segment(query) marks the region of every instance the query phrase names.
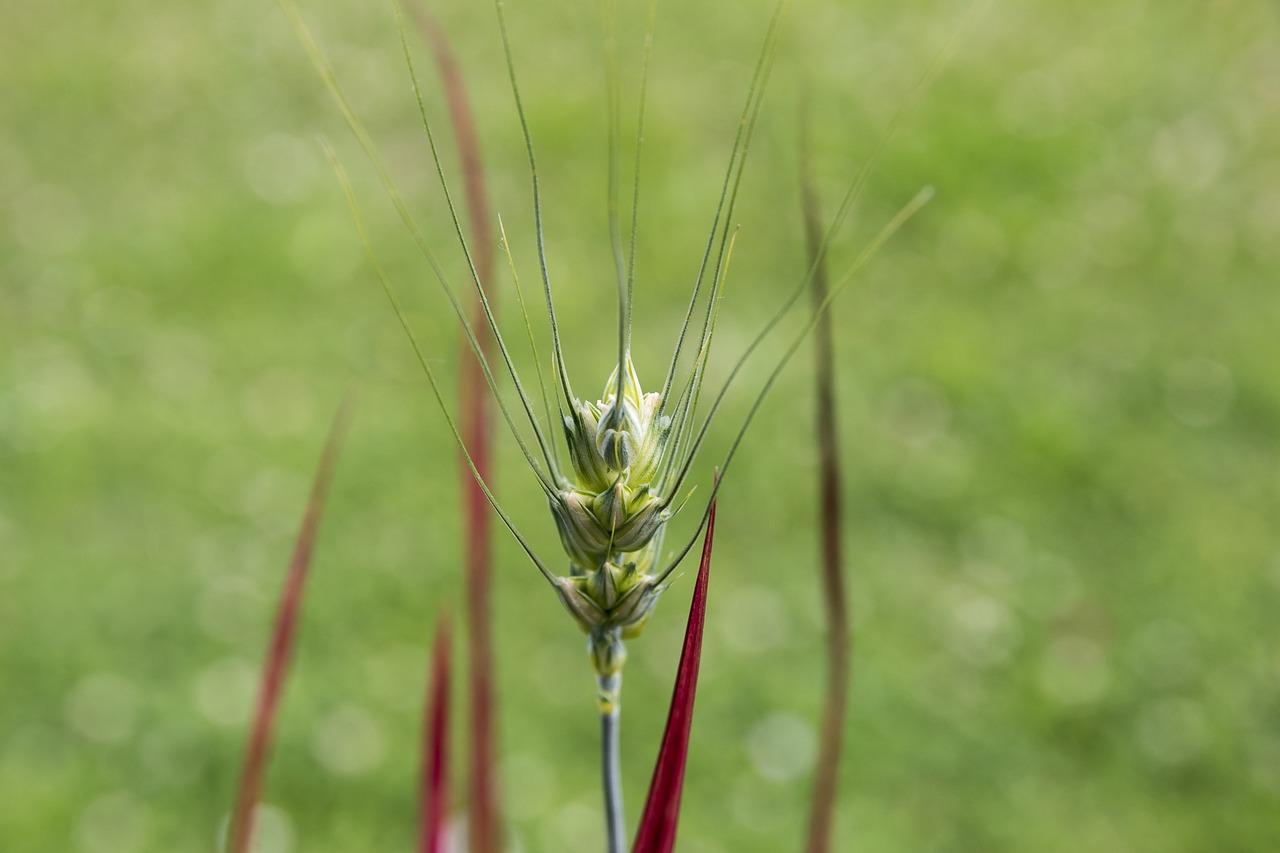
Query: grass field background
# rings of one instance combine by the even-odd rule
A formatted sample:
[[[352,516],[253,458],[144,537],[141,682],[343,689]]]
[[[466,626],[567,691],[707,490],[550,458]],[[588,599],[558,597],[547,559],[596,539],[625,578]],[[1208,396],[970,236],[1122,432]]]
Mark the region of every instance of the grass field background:
[[[1280,12],[1265,0],[1084,5],[996,0],[897,132],[831,255],[838,271],[920,186],[934,186],[936,199],[886,246],[835,307],[855,657],[836,849],[866,851],[1269,851],[1280,846]],[[112,1],[5,5],[0,25],[0,850],[120,852],[212,850],[231,801],[273,606],[330,416],[353,379],[364,389],[321,535],[267,788],[261,851],[387,851],[411,848],[426,647],[438,615],[461,606],[457,465],[446,427],[370,269],[318,137],[328,139],[351,172],[375,241],[433,361],[452,377],[457,325],[275,3]],[[804,348],[760,411],[722,493],[703,670],[679,849],[696,853],[796,850],[804,828],[824,659],[817,567],[811,355]],[[721,377],[805,268],[798,199],[798,104],[809,98],[817,174],[827,214],[965,14],[963,3],[803,0],[786,31],[734,219],[742,225],[720,319],[712,378]],[[710,0],[659,9],[641,182],[636,361],[646,384],[659,382],[708,230],[770,4]],[[614,294],[605,215],[605,115],[598,4],[511,2],[511,35],[543,181],[548,251],[574,384],[594,393],[612,367]],[[600,848],[593,686],[580,635],[511,539],[499,539],[495,606],[504,812],[523,851]],[[303,9],[453,281],[466,281],[430,164],[389,5],[307,0]],[[440,3],[474,102],[492,190],[526,294],[537,295],[528,174],[492,7]],[[665,713],[693,576],[686,567],[631,653],[624,694],[623,763],[632,820],[638,814]],[[498,492],[541,552],[558,565],[557,540],[533,481],[508,436],[499,438]],[[699,468],[697,501],[779,348],[775,344],[728,397]],[[622,11],[624,123],[633,122],[644,4]],[[523,354],[514,289],[499,257],[499,313]],[[438,80],[421,51],[416,56],[432,118],[445,130]],[[672,540],[690,535],[697,511],[685,511]]]

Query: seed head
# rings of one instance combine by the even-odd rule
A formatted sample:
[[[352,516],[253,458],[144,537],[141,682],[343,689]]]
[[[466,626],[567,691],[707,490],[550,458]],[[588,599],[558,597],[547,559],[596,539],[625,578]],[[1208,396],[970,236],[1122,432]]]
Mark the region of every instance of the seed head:
[[[570,564],[570,575],[555,581],[559,597],[583,630],[594,635],[616,629],[626,638],[640,633],[663,588],[649,572],[656,562],[665,526],[673,513],[656,480],[671,429],[671,418],[660,415],[661,394],[643,392],[629,352],[610,376],[598,401],[571,400],[572,414],[563,419],[574,478],[549,497],[550,508]]]
[[[621,629],[623,637],[630,638],[641,632],[663,588],[657,584],[653,576],[642,571],[633,563],[624,567],[606,563],[592,573],[558,578],[555,586],[563,604],[586,634],[612,628]]]

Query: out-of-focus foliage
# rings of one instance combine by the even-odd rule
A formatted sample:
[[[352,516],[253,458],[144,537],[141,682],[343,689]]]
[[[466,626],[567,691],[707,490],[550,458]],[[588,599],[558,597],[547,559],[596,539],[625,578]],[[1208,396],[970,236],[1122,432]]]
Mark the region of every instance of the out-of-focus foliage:
[[[836,306],[851,585],[858,640],[837,846],[868,851],[1268,850],[1280,848],[1280,353],[1280,17],[1270,1],[1067,3],[995,1],[896,138],[832,258],[834,271],[924,183],[938,194]],[[262,851],[408,850],[413,838],[417,740],[432,614],[460,595],[455,453],[410,352],[369,271],[316,135],[331,139],[359,185],[379,250],[443,372],[455,362],[455,323],[273,3],[112,1],[6,5],[0,47],[0,848],[17,851],[209,851],[230,804],[272,608],[329,418],[353,374],[366,385],[320,540],[261,823]],[[802,837],[821,680],[810,374],[801,358],[766,403],[725,483],[681,836],[689,853],[793,850]],[[923,69],[958,25],[964,4],[803,1],[784,40],[735,219],[742,222],[709,380],[715,382],[803,269],[795,146],[800,91],[811,91],[818,170],[830,209]],[[769,3],[665,3],[659,15],[642,177],[635,361],[646,376],[660,371],[697,266]],[[605,221],[604,108],[597,4],[511,3],[512,38],[544,181],[549,254],[574,379],[592,387],[611,367],[612,274]],[[496,593],[505,811],[524,851],[590,850],[600,846],[593,683],[580,636],[528,562],[502,539]],[[303,7],[453,278],[466,282],[431,171],[388,6],[316,0]],[[439,3],[470,83],[494,190],[527,295],[537,296],[527,177],[492,8]],[[693,572],[689,567],[632,648],[625,695],[624,772],[634,820],[661,731]],[[548,560],[558,547],[533,480],[504,440],[497,489]],[[695,505],[769,361],[764,357],[721,412]],[[643,9],[627,9],[622,22],[629,68],[636,69]],[[501,278],[503,320],[521,340],[509,276]],[[424,76],[430,111],[445,121],[434,78]],[[673,543],[692,532],[690,511],[673,520]]]

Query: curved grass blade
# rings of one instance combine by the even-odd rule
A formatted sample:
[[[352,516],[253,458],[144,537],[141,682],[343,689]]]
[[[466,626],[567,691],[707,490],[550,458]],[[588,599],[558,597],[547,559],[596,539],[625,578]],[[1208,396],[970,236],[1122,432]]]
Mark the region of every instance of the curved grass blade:
[[[714,484],[699,530],[708,518],[723,478],[735,456],[748,428],[769,392],[786,366],[824,313],[841,291],[851,283],[862,268],[878,251],[884,243],[927,203],[933,194],[933,187],[926,187],[916,194],[874,237],[814,310],[807,323],[794,338],[774,366],[739,427],[721,464],[721,478]],[[711,416],[720,404],[734,378],[744,362],[745,354],[736,364],[721,389],[688,454],[672,489],[673,494],[679,490],[708,431]],[[695,544],[698,530],[658,575],[658,582],[665,580]]]
[[[412,8],[436,63],[443,87],[460,160],[464,184],[464,195],[468,204],[468,225],[471,236],[470,245],[477,248],[474,258],[477,276],[483,285],[491,280],[493,264],[493,235],[484,168],[474,119],[457,60],[449,39],[439,20],[423,4],[417,3]],[[475,316],[474,322],[479,326],[484,318]]]
[[[809,287],[819,265],[823,262],[832,243],[840,231],[873,172],[889,150],[889,146],[907,117],[930,89],[955,52],[973,24],[988,4],[990,0],[973,0],[956,28],[897,107],[868,157],[848,187],[830,223],[815,250],[811,252],[809,270],[788,296],[765,328],[770,329],[782,318]],[[748,352],[755,348],[756,341],[748,348]]]
[[[661,392],[664,410],[666,405],[692,318],[718,234],[720,238],[713,281],[718,277],[719,268],[724,261],[732,216],[748,153],[776,54],[776,46],[794,0],[778,0],[768,27],[763,45],[758,56],[729,160],[712,224],[696,278],[695,284]],[[705,335],[713,298],[709,298],[703,333]]]
[[[821,310],[814,334],[816,369],[816,426],[819,455],[819,521],[822,559],[821,564],[822,596],[827,619],[827,683],[810,811],[807,853],[827,853],[831,848],[831,833],[839,781],[839,765],[843,744],[844,721],[851,675],[851,636],[844,580],[843,542],[840,522],[843,504],[837,429],[834,373],[835,369],[832,314]],[[806,246],[813,271],[811,293],[815,312],[820,310],[830,290],[825,259],[822,253],[823,231],[820,204],[813,178],[807,108],[801,118],[801,195]]]
[[[497,220],[502,248],[507,259],[518,306],[520,310],[541,393],[544,410],[548,423],[562,423],[564,419],[563,402],[557,394],[555,398],[559,420],[554,419],[551,414],[551,396],[547,392],[544,373],[525,300],[521,289],[519,275],[515,265],[501,216],[498,214]],[[558,444],[552,441],[551,445],[556,469],[560,470]]]
[[[702,556],[665,731],[632,853],[670,853],[674,847],[687,759],[701,653],[707,598],[708,580],[715,522],[715,500],[710,505]]]
[[[451,306],[481,367],[496,404],[533,473],[543,488],[551,491],[554,481],[534,457],[502,397],[471,323],[430,244],[417,224],[395,186],[388,169],[368,133],[350,105],[325,54],[303,18],[294,0],[278,0],[345,122],[372,166],[385,193],[435,277]],[[544,457],[548,458],[546,440],[533,413],[532,405],[509,361],[506,366]],[[447,188],[423,110],[424,123],[442,184],[447,194]],[[505,356],[496,322],[487,310],[491,330]],[[484,293],[474,276],[474,266],[463,242],[479,298],[485,303]],[[462,236],[455,209],[450,198],[448,205],[458,236]],[[406,45],[405,52],[416,93],[417,85]],[[396,9],[397,21],[402,20],[398,5]]]
[[[538,556],[493,494],[470,453],[457,424],[444,400],[444,395],[438,380],[405,313],[380,261],[370,242],[363,214],[347,174],[332,150],[326,146],[326,152],[338,178],[354,222],[361,243],[372,268],[426,376],[434,399],[474,479],[491,507],[544,578],[555,586],[556,577]]]
[[[521,128],[529,169],[532,190],[535,234],[539,266],[547,309],[553,349],[553,371],[558,378],[565,403],[573,408],[574,396],[563,357],[557,318],[555,311],[545,247],[540,182],[532,137],[519,88],[507,25],[504,0],[494,0],[509,81]]]
[[[485,287],[492,267],[492,236],[488,221],[487,205],[470,196],[475,189],[470,182],[464,182],[464,188],[469,195],[473,241],[483,240],[476,256],[465,235],[438,149],[410,49],[402,12],[398,2],[393,1],[403,54],[431,157],[460,248],[467,262],[478,305],[475,320],[469,320],[462,311],[458,314],[481,369],[487,380],[492,346],[496,346],[519,398],[552,478],[556,477],[556,467],[547,439],[537,421],[532,404],[511,358],[501,333]],[[461,81],[454,62],[449,62],[443,70],[444,75],[452,74],[453,82],[445,77],[451,117],[455,122],[456,134],[458,95],[462,95]],[[478,145],[472,132],[470,142],[473,174],[479,169]],[[495,385],[489,382],[496,402],[505,417],[510,418]],[[483,330],[487,322],[489,334],[482,342],[470,329]],[[477,217],[484,218],[479,232],[474,228]],[[417,240],[416,225],[406,221]],[[468,109],[465,118],[471,120]]]
[[[643,145],[646,107],[652,47],[656,22],[657,0],[650,0],[644,34],[642,67],[639,92],[639,105],[636,125],[635,146],[635,157],[632,181],[631,212],[627,267],[626,300],[629,306],[632,302],[636,263],[636,249],[641,163],[641,153]]]
[[[618,306],[618,364],[623,365],[625,355],[630,349],[630,295],[621,235],[619,191],[620,147],[620,111],[619,66],[617,42],[617,0],[606,0],[603,4],[604,32],[604,68],[607,108],[607,151],[608,169],[607,206],[611,251],[615,266]],[[619,367],[615,395],[621,401],[624,376],[624,371]]]
[[[709,307],[708,325],[691,372],[673,411],[672,420],[680,425],[670,449],[663,462],[658,479],[662,490],[668,494],[669,501],[678,493],[669,487],[677,461],[683,459],[687,443],[690,439],[694,425],[693,414],[696,410],[702,387],[702,379],[709,360],[721,295],[728,275],[729,266],[738,231],[736,227],[730,238],[724,261],[711,292],[712,303]]]
[[[669,491],[673,494],[679,491],[705,438],[710,424],[731,386],[750,357],[788,313],[810,284],[818,263],[824,259],[831,243],[839,232],[874,168],[879,163],[896,131],[912,107],[920,100],[944,67],[968,30],[988,5],[988,0],[973,0],[959,26],[930,64],[892,117],[885,132],[847,190],[806,273],[738,358],[714,399],[690,448],[683,454],[681,466]],[[932,195],[932,188],[926,187],[911,200],[870,242],[847,271],[815,308],[808,323],[783,354],[753,402],[721,465],[722,472],[726,472],[751,420],[782,370],[826,309],[886,240],[925,204]],[[658,576],[659,582],[669,576],[692,548],[710,510],[709,504],[699,527]],[[708,500],[713,501],[720,487],[717,482]]]
[[[472,853],[497,853],[500,822],[496,795],[491,601],[492,539],[490,507],[464,461],[460,459],[463,495],[463,537],[467,614],[467,635],[470,659],[468,688],[471,728],[468,743],[468,837]],[[469,101],[450,41],[438,19],[419,3],[413,9],[436,63],[443,87],[462,168],[474,267],[478,290],[472,309],[472,324],[481,331],[480,342],[483,354],[491,358],[494,338],[485,332],[486,312],[494,300],[489,292],[487,306],[483,298],[493,279],[493,239],[483,162]],[[479,360],[466,346],[459,345],[459,426],[479,472],[491,482],[492,410]]]
[[[336,414],[317,468],[287,574],[265,663],[237,797],[227,833],[227,850],[231,853],[248,853],[251,847],[254,824],[254,811],[260,796],[266,764],[269,756],[277,711],[297,632],[297,622],[318,530],[337,459],[354,409],[355,393],[353,389],[348,391]]]
[[[419,836],[419,853],[444,853],[446,849],[448,803],[449,799],[448,768],[451,635],[448,619],[442,619],[438,626],[434,643],[427,699],[424,718]]]

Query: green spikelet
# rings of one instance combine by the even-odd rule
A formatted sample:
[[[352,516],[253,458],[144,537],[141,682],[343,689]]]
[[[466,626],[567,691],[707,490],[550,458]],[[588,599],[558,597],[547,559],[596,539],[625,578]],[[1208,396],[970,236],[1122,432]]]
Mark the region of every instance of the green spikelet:
[[[666,523],[673,515],[655,480],[671,431],[671,418],[659,414],[661,395],[643,392],[629,352],[609,378],[599,401],[572,400],[572,414],[565,417],[564,428],[573,470],[572,480],[562,477],[564,487],[550,496],[550,508],[570,564],[570,576],[559,578],[555,586],[563,604],[584,631],[590,634],[598,651],[592,657],[602,674],[620,668],[624,654],[617,639],[639,634],[663,588],[649,572],[654,567]]]

